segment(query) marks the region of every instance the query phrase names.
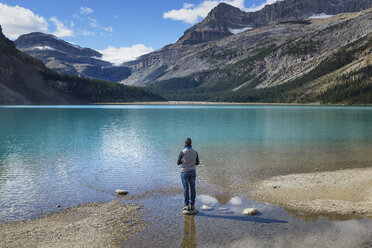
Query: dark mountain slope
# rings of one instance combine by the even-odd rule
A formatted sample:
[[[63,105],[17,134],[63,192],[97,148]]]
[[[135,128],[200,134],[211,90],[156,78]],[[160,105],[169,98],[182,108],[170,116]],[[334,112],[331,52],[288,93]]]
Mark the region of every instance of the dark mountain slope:
[[[129,87],[121,84],[76,77],[76,76],[61,75],[48,69],[41,61],[30,56],[16,49],[15,45],[2,34],[0,26],[0,104],[77,104],[99,102],[152,101],[157,100],[163,100],[163,98],[157,95],[148,92],[144,89],[135,87]]]

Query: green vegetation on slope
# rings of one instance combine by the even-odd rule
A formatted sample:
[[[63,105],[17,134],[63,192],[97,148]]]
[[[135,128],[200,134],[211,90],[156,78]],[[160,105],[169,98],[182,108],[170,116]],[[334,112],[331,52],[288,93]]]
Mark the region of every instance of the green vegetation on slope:
[[[368,104],[372,103],[372,65],[369,65],[359,70],[349,73],[346,75],[342,75],[339,79],[347,83],[338,85],[328,90],[320,97],[323,102],[335,103],[358,104]]]
[[[64,74],[59,74],[51,70],[42,73],[43,77],[53,86],[62,89],[66,91],[80,101],[92,103],[102,102],[118,102],[141,101],[164,101],[165,99],[159,95],[142,88],[124,85],[122,84],[95,79]]]
[[[278,47],[273,45],[259,50],[252,56],[218,70],[200,73],[184,78],[178,78],[167,80],[153,85],[149,88],[171,100],[189,100],[212,101],[243,102],[270,102],[274,103],[283,102],[298,102],[302,103],[319,101],[326,103],[367,104],[372,102],[371,65],[367,66],[359,70],[340,76],[337,80],[339,83],[328,89],[324,92],[310,94],[306,93],[307,87],[316,80],[320,78],[331,74],[357,60],[362,53],[369,53],[372,49],[372,43],[371,34],[341,48],[334,54],[323,61],[317,66],[309,72],[291,81],[272,87],[259,89],[255,88],[262,80],[266,75],[264,73],[260,75],[252,75],[252,63],[262,60],[268,55],[274,52]],[[310,43],[306,43],[302,45],[302,49],[296,49],[300,54],[314,52]],[[289,47],[286,43],[289,52],[294,49],[293,45]],[[233,89],[244,84],[244,86],[233,91]]]

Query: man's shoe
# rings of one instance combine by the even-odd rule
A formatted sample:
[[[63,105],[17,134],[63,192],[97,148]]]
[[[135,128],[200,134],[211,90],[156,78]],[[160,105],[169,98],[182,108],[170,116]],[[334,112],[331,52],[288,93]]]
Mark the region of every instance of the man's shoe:
[[[190,210],[195,210],[195,206],[193,205],[192,204]]]
[[[183,210],[189,210],[189,206],[184,206]]]

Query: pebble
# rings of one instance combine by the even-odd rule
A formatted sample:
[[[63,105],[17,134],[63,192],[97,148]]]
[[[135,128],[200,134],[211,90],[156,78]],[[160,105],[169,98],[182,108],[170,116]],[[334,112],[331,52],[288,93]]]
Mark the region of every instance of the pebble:
[[[117,189],[116,192],[116,194],[121,195],[127,195],[128,193],[128,191],[127,190]]]
[[[206,210],[210,210],[213,208],[207,205],[203,205],[202,204],[201,209]]]
[[[256,209],[254,208],[248,208],[244,209],[242,213],[246,215],[256,215],[260,212]]]

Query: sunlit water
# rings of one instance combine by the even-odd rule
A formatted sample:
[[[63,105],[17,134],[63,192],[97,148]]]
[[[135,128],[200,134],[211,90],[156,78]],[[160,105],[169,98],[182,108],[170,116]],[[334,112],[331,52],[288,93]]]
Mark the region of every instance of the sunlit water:
[[[203,105],[171,106],[132,105],[126,106],[117,106],[36,106],[0,107],[0,222],[17,220],[37,216],[41,213],[55,210],[55,206],[59,204],[65,207],[93,201],[105,201],[115,198],[114,192],[118,188],[128,189],[131,195],[143,194],[160,190],[181,189],[179,167],[175,164],[179,151],[183,148],[184,137],[191,137],[203,164],[198,169],[198,194],[212,195],[222,204],[228,204],[234,196],[243,194],[248,182],[276,175],[297,172],[306,172],[370,166],[372,162],[372,107],[260,106],[207,106]]]

